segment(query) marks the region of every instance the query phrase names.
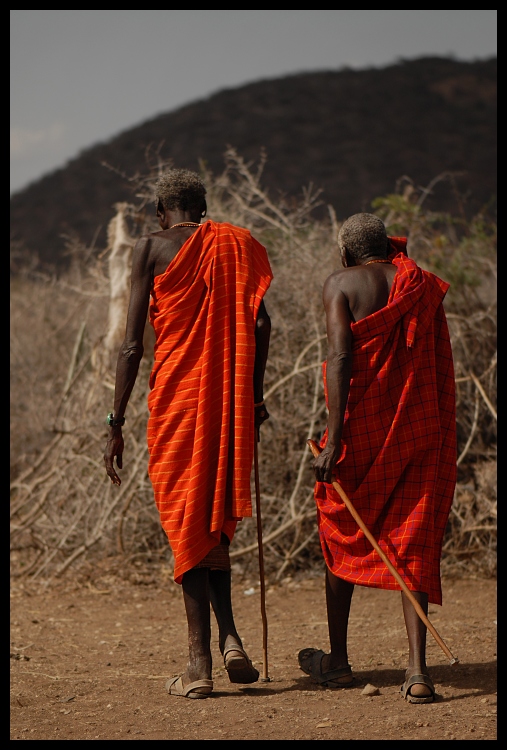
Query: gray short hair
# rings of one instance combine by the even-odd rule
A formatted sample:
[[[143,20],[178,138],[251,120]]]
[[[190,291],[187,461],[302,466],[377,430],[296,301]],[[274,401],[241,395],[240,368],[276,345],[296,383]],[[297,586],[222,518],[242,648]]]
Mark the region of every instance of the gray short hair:
[[[384,224],[380,218],[373,214],[367,213],[359,213],[351,216],[344,222],[339,231],[338,238],[338,244],[341,252],[345,248],[354,259],[361,259],[373,255],[377,255],[387,258],[388,240],[386,229]]]
[[[206,209],[206,189],[204,184],[198,173],[189,170],[181,169],[171,169],[160,176],[155,185],[155,206],[160,202],[166,210],[175,210],[177,209],[185,211],[194,209],[201,212]]]

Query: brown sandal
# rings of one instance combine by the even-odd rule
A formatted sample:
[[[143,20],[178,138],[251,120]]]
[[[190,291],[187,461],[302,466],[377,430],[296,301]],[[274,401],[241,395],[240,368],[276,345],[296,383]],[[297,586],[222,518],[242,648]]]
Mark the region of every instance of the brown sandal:
[[[192,682],[184,687],[181,675],[167,680],[165,687],[169,694],[184,697],[195,699],[203,699],[208,697],[211,693],[213,689],[213,681],[208,679],[203,679]]]
[[[231,683],[240,684],[250,684],[259,680],[259,673],[252,663],[245,651],[238,645],[232,645],[225,649],[223,655],[225,668],[228,674]]]
[[[429,676],[424,674],[414,674],[404,682],[400,690],[403,697],[406,701],[413,704],[432,703],[435,699],[435,688]],[[416,696],[411,694],[411,687],[417,684],[424,685],[430,689],[431,694],[426,696]]]
[[[325,655],[323,650],[312,648],[307,648],[300,651],[298,655],[298,660],[300,668],[317,682],[325,687],[334,688],[348,688],[354,686],[354,681],[350,664],[335,670],[324,672],[322,670],[322,660]],[[350,675],[350,681],[340,683],[340,679]]]

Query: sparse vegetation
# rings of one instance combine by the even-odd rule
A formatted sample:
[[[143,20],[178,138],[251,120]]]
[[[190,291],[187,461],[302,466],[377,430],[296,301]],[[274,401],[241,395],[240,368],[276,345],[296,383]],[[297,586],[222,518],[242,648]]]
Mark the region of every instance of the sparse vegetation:
[[[105,417],[113,402],[115,351],[108,342],[108,324],[112,295],[109,264],[115,239],[112,226],[109,246],[101,253],[68,237],[69,270],[58,276],[19,264],[11,282],[11,555],[13,576],[48,581],[71,572],[93,578],[95,567],[107,565],[122,575],[141,575],[130,563],[140,560],[153,566],[170,565],[171,555],[158,518],[147,473],[146,429],[148,378],[151,365],[148,325],[146,353],[127,413],[122,487],[112,487],[101,460],[106,437]],[[321,291],[324,279],[339,263],[335,239],[342,218],[328,208],[328,219],[314,219],[315,209],[324,207],[318,192],[304,191],[300,202],[273,201],[262,188],[263,165],[246,164],[232,148],[225,154],[225,171],[216,177],[202,169],[208,192],[209,217],[247,226],[267,248],[275,276],[265,301],[272,320],[272,337],[265,382],[265,398],[271,417],[262,429],[259,451],[265,572],[274,579],[321,565],[313,496],[313,476],[306,438],[320,435],[326,420],[321,373],[326,347]],[[496,574],[496,226],[480,215],[469,223],[425,210],[425,192],[404,177],[396,194],[377,198],[373,205],[391,233],[408,235],[409,254],[452,284],[444,304],[449,317],[456,370],[459,478],[444,544],[443,570],[449,574],[487,576]],[[158,170],[130,181],[135,198],[120,207],[125,238],[155,227],[150,191]],[[240,523],[232,548],[233,564],[245,571],[257,564],[255,518]],[[115,295],[115,309],[126,307],[127,295]]]

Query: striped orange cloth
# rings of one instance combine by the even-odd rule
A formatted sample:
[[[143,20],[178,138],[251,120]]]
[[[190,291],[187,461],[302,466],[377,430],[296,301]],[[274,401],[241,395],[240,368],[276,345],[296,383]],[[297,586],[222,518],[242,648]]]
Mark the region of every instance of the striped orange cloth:
[[[442,542],[453,498],[457,473],[457,457],[454,371],[449,333],[442,303],[449,285],[434,275],[420,268],[405,255],[406,238],[390,238],[394,251],[390,259],[397,267],[387,307],[351,325],[353,337],[352,376],[343,432],[342,451],[334,473],[367,527],[412,591],[426,592],[431,603],[442,604],[440,568]],[[357,525],[332,485],[316,482],[315,489],[321,545],[327,566],[338,577],[359,585],[399,590],[399,585]],[[326,366],[323,366],[327,402]],[[326,444],[327,430],[321,441],[321,448]]]
[[[183,574],[201,561],[220,540],[222,531],[231,541],[239,519],[252,515],[250,483],[254,446],[253,374],[255,352],[255,322],[261,301],[271,282],[272,274],[266,250],[245,228],[209,220],[202,224],[181,248],[164,273],[155,277],[150,304],[150,320],[155,332],[155,358],[150,378],[149,413],[147,436],[149,455],[148,469],[162,526],[167,535],[174,557],[174,580],[180,584]]]

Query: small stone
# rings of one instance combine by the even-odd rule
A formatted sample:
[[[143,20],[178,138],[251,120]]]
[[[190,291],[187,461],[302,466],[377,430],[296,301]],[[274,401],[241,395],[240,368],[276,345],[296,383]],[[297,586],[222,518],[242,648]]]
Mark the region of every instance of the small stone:
[[[371,696],[380,695],[380,692],[378,688],[373,685],[369,683],[364,687],[364,688],[361,693],[362,695]]]

